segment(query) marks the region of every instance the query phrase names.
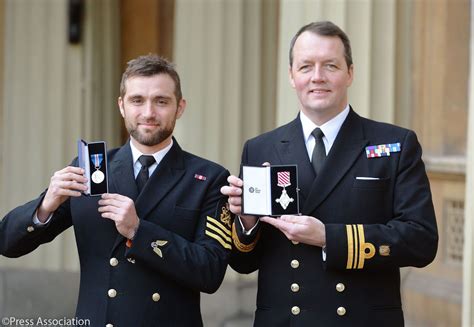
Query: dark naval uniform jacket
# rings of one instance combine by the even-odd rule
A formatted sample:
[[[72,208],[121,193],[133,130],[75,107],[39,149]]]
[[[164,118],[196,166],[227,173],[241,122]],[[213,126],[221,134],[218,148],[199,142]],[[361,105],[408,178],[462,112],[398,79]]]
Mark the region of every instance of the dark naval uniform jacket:
[[[226,200],[220,193],[220,187],[227,183],[228,171],[216,164],[183,151],[174,139],[174,144],[149,179],[141,194],[138,196],[133,170],[131,149],[128,143],[121,147],[108,152],[109,192],[121,194],[134,200],[140,224],[131,247],[126,247],[126,239],[118,233],[113,221],[101,217],[98,211],[98,197],[84,196],[69,199],[55,211],[49,223],[43,226],[33,224],[32,218],[44,195],[10,212],[3,220],[3,236],[0,242],[3,255],[16,258],[32,251],[41,244],[52,241],[57,235],[72,225],[74,229],[80,261],[81,273],[80,288],[76,313],[78,318],[90,319],[90,326],[111,326],[120,327],[143,326],[203,326],[200,311],[200,292],[212,293],[216,291],[223,280],[231,247],[231,217],[225,205]]]
[[[351,108],[316,179],[307,152],[299,117],[286,125],[248,141],[243,148],[242,165],[259,165],[267,161],[273,165],[297,164],[299,172],[300,204],[301,214],[316,217],[326,225],[326,261],[322,261],[322,248],[289,241],[282,232],[270,225],[261,223],[248,235],[244,234],[240,223],[236,220],[233,226],[234,249],[231,259],[231,266],[240,273],[248,273],[258,270],[258,288],[255,326],[332,326],[404,326],[400,292],[400,267],[408,266],[423,267],[434,259],[437,249],[438,234],[429,183],[421,157],[422,150],[413,131],[359,117]],[[366,147],[391,144],[400,143],[400,151],[391,152],[389,156],[372,156],[367,154]]]

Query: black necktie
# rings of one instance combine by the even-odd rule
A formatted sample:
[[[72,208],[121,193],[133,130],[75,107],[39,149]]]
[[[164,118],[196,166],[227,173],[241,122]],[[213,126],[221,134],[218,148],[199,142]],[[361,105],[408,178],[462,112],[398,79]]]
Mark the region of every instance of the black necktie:
[[[136,178],[137,187],[138,189],[138,193],[140,194],[145,185],[149,178],[149,172],[148,168],[153,164],[156,162],[154,157],[150,155],[141,155],[138,159],[142,166]]]
[[[326,153],[324,143],[322,138],[324,135],[320,128],[315,128],[312,133],[315,139],[315,144],[312,155],[312,165],[317,176],[323,165],[324,161],[326,157]]]

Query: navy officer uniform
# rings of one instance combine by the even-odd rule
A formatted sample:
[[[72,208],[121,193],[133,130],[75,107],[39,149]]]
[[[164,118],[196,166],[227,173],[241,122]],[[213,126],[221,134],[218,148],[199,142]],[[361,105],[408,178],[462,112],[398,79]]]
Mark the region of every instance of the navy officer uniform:
[[[298,165],[299,215],[292,212],[277,219],[242,214],[242,189],[247,183],[234,176],[228,177],[229,186],[224,186],[221,191],[229,197],[229,210],[241,216],[234,224],[232,236],[235,249],[232,254],[230,264],[237,272],[248,273],[258,270],[258,287],[255,326],[309,326],[313,327],[342,326],[361,327],[370,326],[399,327],[404,325],[400,291],[400,267],[409,266],[421,267],[430,263],[435,257],[438,239],[437,228],[428,180],[422,158],[422,151],[414,131],[360,117],[349,107],[348,90],[352,83],[354,74],[350,41],[345,32],[331,21],[311,22],[300,28],[290,42],[289,61],[289,78],[300,103],[300,115],[290,123],[246,142],[242,155],[242,165],[259,166],[266,162],[276,165]]]
[[[123,236],[118,233],[113,221],[101,217],[97,209],[99,197],[85,196],[70,198],[59,207],[45,225],[35,225],[32,220],[38,207],[41,203],[45,193],[34,200],[11,211],[2,221],[3,235],[0,247],[5,256],[16,257],[29,253],[40,245],[51,241],[70,226],[74,227],[81,268],[81,280],[76,314],[77,318],[90,319],[91,326],[203,326],[200,311],[200,292],[215,293],[223,280],[231,247],[231,217],[225,205],[225,198],[218,192],[229,174],[223,167],[182,150],[174,138],[172,145],[139,194],[135,180],[130,141],[121,147],[108,152],[109,192],[124,195],[134,200],[140,223],[131,245]]]
[[[422,267],[430,263],[436,255],[438,237],[435,217],[428,180],[422,160],[422,150],[413,131],[360,117],[348,106],[340,115],[347,115],[316,179],[305,144],[300,116],[288,124],[246,142],[242,155],[242,165],[258,166],[265,162],[275,165],[298,164],[301,214],[319,218],[326,227],[326,252],[320,247],[290,241],[281,231],[268,224],[260,222],[251,231],[244,231],[242,224],[236,219],[233,225],[234,248],[230,264],[237,272],[250,273],[258,270],[258,292],[254,326],[404,326],[400,292],[400,267],[411,266]],[[398,145],[390,151],[390,145]]]

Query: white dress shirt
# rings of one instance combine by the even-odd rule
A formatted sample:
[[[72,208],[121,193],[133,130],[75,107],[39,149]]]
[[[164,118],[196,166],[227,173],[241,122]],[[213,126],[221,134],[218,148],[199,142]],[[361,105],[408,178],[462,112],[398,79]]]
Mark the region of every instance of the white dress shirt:
[[[314,147],[315,143],[315,139],[312,133],[315,128],[319,127],[322,131],[324,135],[323,138],[324,146],[325,144],[326,155],[328,154],[337,136],[342,125],[346,118],[349,113],[349,104],[343,111],[333,118],[320,126],[317,125],[313,122],[300,110],[300,118],[302,126],[304,138],[305,143],[309,158],[311,160]]]

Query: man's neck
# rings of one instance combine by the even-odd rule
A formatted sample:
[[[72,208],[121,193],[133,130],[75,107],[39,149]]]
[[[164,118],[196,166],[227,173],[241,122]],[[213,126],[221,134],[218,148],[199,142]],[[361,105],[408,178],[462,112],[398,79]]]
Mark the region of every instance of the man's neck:
[[[340,109],[327,112],[319,112],[311,110],[307,110],[303,108],[301,110],[315,125],[320,126],[321,126],[337,116],[338,115],[347,107],[347,102],[345,105],[340,108]]]

